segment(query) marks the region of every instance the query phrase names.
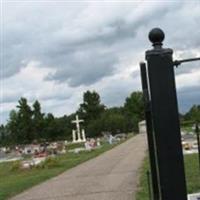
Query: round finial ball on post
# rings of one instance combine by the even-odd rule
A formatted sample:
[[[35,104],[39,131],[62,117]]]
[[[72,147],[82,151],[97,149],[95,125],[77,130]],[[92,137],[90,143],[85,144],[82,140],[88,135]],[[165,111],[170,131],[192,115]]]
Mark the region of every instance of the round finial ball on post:
[[[162,46],[162,41],[164,40],[165,36],[164,32],[159,28],[156,28],[152,29],[149,33],[149,39],[153,44],[153,46],[159,45],[157,46]]]

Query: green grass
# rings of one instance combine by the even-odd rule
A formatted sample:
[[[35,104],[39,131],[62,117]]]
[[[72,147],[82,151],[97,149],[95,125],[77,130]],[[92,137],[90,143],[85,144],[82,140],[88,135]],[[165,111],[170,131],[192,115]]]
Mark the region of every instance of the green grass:
[[[184,126],[186,127],[182,127],[181,130],[187,132],[187,133],[195,131],[192,129],[192,126]]]
[[[186,174],[187,186],[188,194],[198,192],[200,192],[200,173],[198,163],[198,155],[196,154],[191,154],[193,155],[188,155],[184,156],[185,164],[185,170]],[[149,200],[148,186],[147,182],[147,178],[146,171],[149,170],[149,163],[147,158],[146,158],[140,171],[141,174],[137,192],[136,196],[136,200]]]
[[[142,166],[140,170],[140,175],[141,173],[138,187],[138,190],[136,194],[136,200],[149,200],[148,185],[147,181],[147,177],[146,173],[148,169],[149,171],[149,163],[147,157],[144,161]]]
[[[185,167],[186,171],[187,183],[188,193],[200,192],[200,173],[198,161],[198,154],[193,154],[191,155],[186,155],[185,158]]]
[[[37,184],[42,182],[63,172],[77,165],[97,156],[109,150],[117,145],[118,144],[112,145],[110,145],[106,143],[104,143],[102,147],[98,149],[93,150],[89,152],[81,152],[78,154],[70,153],[60,156],[56,159],[56,166],[52,167],[39,168],[35,168],[27,170],[12,170],[12,163],[1,163],[0,166],[0,200],[4,200],[21,192]]]
[[[72,144],[67,144],[67,150],[76,148],[80,148],[84,147],[84,143],[70,143]]]

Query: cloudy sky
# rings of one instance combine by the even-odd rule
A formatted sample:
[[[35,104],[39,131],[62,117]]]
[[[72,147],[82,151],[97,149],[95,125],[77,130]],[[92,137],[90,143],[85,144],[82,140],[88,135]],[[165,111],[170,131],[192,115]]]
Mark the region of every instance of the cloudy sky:
[[[161,27],[167,36],[163,45],[174,49],[174,59],[179,59],[200,56],[200,1],[148,1],[143,0],[137,1],[70,1],[66,0],[58,1],[29,0],[17,1],[1,0],[1,70],[0,85],[1,89],[0,108],[0,123],[5,123],[8,118],[10,110],[15,108],[20,97],[26,97],[31,104],[37,99],[42,103],[43,112],[52,112],[55,116],[60,116],[74,112],[82,101],[83,92],[87,90],[96,90],[100,95],[103,103],[109,107],[123,105],[125,99],[132,91],[141,90],[139,70],[139,62],[144,60],[145,50],[150,49],[151,45],[148,39],[148,31],[154,27]],[[179,101],[179,108],[181,112],[186,112],[191,105],[200,103],[200,63],[185,64],[176,69],[176,78]]]

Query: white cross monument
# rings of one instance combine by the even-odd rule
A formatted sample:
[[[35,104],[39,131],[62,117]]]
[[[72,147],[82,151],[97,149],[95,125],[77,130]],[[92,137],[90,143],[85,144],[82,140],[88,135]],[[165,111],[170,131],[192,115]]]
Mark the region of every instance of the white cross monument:
[[[73,143],[84,142],[86,141],[85,132],[85,131],[83,128],[81,132],[80,127],[80,123],[84,121],[85,120],[79,119],[78,115],[76,115],[76,119],[71,122],[76,124],[76,130],[72,130],[72,135],[73,141],[72,141]],[[77,140],[76,137],[76,132],[77,134]],[[81,138],[81,134],[82,132],[82,136]]]

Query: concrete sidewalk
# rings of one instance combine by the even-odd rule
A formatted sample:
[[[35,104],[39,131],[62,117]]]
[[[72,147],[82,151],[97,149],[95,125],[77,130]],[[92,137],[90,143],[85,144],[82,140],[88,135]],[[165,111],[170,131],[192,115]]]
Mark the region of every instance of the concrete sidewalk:
[[[147,146],[146,141],[145,135],[141,134],[130,139],[124,143],[105,153],[99,156],[65,172],[60,175],[34,187],[16,196],[11,200],[134,200],[134,195],[136,188],[138,180],[138,170],[141,165],[143,159],[145,155],[145,151]]]

